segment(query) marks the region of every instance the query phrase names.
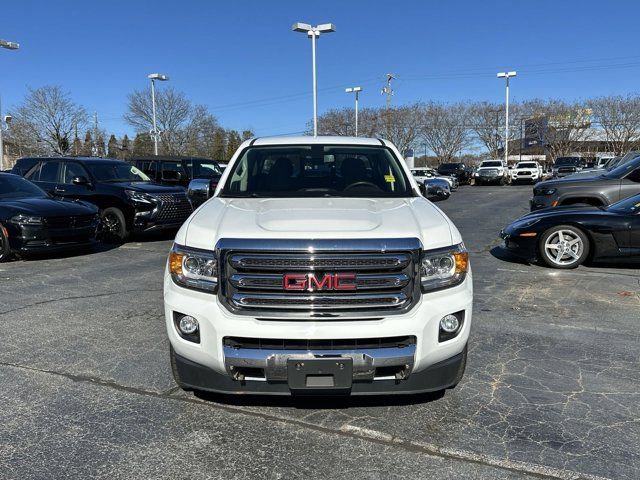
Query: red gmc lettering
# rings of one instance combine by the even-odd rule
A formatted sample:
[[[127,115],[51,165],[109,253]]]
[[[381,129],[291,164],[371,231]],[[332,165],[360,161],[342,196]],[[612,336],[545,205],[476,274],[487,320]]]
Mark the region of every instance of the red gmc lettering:
[[[333,280],[332,275],[327,273],[322,278],[320,282],[316,277],[315,274],[308,274],[308,284],[309,290],[329,290],[333,289]]]
[[[334,290],[356,290],[356,275],[348,273],[337,273],[333,274],[329,273],[324,274],[319,280],[314,273],[304,274],[285,274],[283,278],[283,290],[306,290],[311,291]]]
[[[285,274],[283,280],[283,288],[286,290],[305,290],[307,287],[307,274]]]
[[[344,274],[334,274],[333,290],[355,290],[356,286],[355,282],[356,276],[355,274],[349,274],[344,273]]]

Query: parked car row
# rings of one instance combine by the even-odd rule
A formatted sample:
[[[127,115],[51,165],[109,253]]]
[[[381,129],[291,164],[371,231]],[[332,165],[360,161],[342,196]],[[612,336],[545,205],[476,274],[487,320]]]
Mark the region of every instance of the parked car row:
[[[587,260],[613,262],[640,262],[640,157],[634,151],[624,157],[618,157],[608,160],[614,164],[606,168],[596,169],[590,174],[575,173],[571,175],[562,175],[561,165],[569,162],[563,159],[558,166],[559,177],[539,183],[533,188],[533,197],[530,202],[531,213],[523,216],[505,227],[500,234],[508,250],[529,261],[539,261],[553,268],[575,268]]]
[[[99,209],[90,202],[52,197],[39,187],[19,176],[7,173],[0,173],[0,261],[6,261],[13,253],[24,254],[73,248],[89,247],[95,242],[100,221]]]
[[[168,157],[141,158],[128,162],[110,159],[89,157],[39,157],[19,159],[10,173],[0,174],[0,260],[5,260],[13,254],[23,254],[72,248],[83,245],[91,246],[99,235],[101,240],[123,242],[133,233],[179,228],[195,208],[188,198],[185,187],[195,177],[214,189],[222,174],[217,162],[208,159]]]

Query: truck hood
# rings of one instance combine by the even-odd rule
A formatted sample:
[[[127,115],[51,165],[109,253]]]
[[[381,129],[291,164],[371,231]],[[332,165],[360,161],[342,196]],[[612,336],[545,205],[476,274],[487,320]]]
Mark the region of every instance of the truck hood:
[[[212,249],[220,238],[279,239],[347,239],[376,238],[419,238],[425,249],[445,247],[461,241],[459,233],[447,217],[436,207],[422,197],[391,199],[328,198],[234,199],[216,197],[207,202],[198,209],[177,235],[176,242],[203,249]]]

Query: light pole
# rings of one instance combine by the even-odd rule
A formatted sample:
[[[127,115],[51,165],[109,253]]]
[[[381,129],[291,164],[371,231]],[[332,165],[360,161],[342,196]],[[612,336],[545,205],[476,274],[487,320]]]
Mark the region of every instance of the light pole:
[[[332,24],[323,24],[316,26],[312,26],[308,24],[298,22],[292,25],[292,30],[298,32],[306,33],[312,42],[312,66],[313,88],[313,127],[314,137],[317,136],[317,90],[316,67],[316,45],[315,47],[316,37],[320,37],[320,33],[326,33],[335,32],[335,26]]]
[[[7,129],[11,117],[8,116],[4,119],[1,114],[1,104],[0,106],[0,171],[2,171],[4,167],[4,155],[3,134],[3,130]],[[8,41],[0,39],[0,48],[3,48],[11,50],[16,50],[19,48],[19,44],[15,42]]]
[[[358,134],[358,104],[359,94],[362,90],[362,88],[358,86],[356,87],[350,87],[345,89],[346,94],[347,93],[354,93],[355,95],[355,135],[357,138]]]
[[[515,77],[518,73],[516,71],[512,71],[508,72],[501,72],[497,73],[497,78],[506,78],[506,86],[505,117],[505,145],[504,149],[505,155],[505,163],[509,162],[508,161],[508,151],[509,129],[509,81],[510,77]]]
[[[150,133],[154,140],[154,153],[157,157],[158,153],[158,142],[160,133],[157,129],[156,120],[156,113],[155,90],[155,81],[165,81],[170,80],[168,76],[158,73],[154,73],[147,76],[151,81],[152,110],[153,124],[153,128]]]

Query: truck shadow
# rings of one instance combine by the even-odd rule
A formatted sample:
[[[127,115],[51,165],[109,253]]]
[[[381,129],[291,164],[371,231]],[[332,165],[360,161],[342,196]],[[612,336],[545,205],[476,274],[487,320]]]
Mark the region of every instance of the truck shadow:
[[[236,406],[281,407],[305,410],[326,410],[371,407],[400,406],[413,405],[427,403],[444,398],[445,390],[441,391],[407,395],[383,395],[361,396],[304,395],[294,396],[279,396],[257,395],[245,396],[225,395],[199,391],[193,393],[199,399],[225,405]]]

